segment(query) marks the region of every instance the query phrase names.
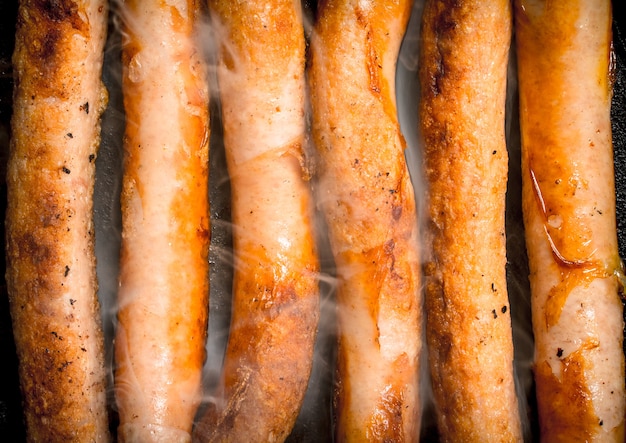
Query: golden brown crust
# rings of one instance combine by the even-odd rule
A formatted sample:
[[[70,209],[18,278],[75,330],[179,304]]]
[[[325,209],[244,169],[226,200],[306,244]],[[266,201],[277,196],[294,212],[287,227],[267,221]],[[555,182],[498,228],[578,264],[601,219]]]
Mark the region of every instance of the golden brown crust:
[[[317,198],[326,218],[331,246],[337,268],[338,286],[337,290],[339,341],[335,403],[336,433],[339,441],[412,441],[418,438],[420,423],[418,384],[421,320],[421,312],[417,227],[414,194],[404,156],[404,143],[396,115],[394,75],[399,47],[411,9],[411,2],[378,2],[326,1],[321,4],[311,43],[310,81],[313,137],[318,156]]]
[[[120,421],[118,435],[119,441],[190,441],[193,422],[200,401],[202,368],[205,358],[209,286],[208,275],[209,219],[208,196],[208,151],[209,129],[207,76],[202,53],[195,43],[196,24],[200,14],[199,1],[181,0],[168,2],[126,1],[125,6],[125,39],[123,49],[123,89],[126,118],[124,174],[121,198],[122,216],[122,238],[120,262],[119,310],[115,344],[116,369],[115,385]]]
[[[523,210],[529,262],[536,358],[535,374],[541,438],[547,441],[623,441],[626,400],[624,381],[623,329],[622,308],[618,293],[623,272],[617,248],[610,113],[611,89],[609,72],[611,43],[611,1],[586,1],[550,2],[521,0],[516,2],[516,23],[522,141]]]
[[[213,22],[220,36],[220,54],[218,73],[224,130],[224,141],[232,192],[233,236],[235,267],[231,326],[224,364],[222,384],[197,427],[193,437],[199,441],[248,441],[252,442],[283,441],[291,432],[303,401],[311,370],[318,318],[318,262],[312,227],[310,190],[303,167],[305,134],[304,105],[304,32],[299,3],[292,0],[244,2],[209,1]]]
[[[424,160],[428,198],[428,232],[432,248],[425,264],[426,286],[427,333],[431,373],[440,434],[443,441],[520,441],[522,437],[513,373],[513,349],[511,323],[505,271],[506,259],[504,213],[508,160],[504,131],[506,80],[512,16],[508,1],[427,1],[424,8],[419,66],[421,87],[420,119],[424,145]]]
[[[198,441],[276,441],[284,441],[291,431],[301,406],[311,370],[313,341],[316,334],[318,302],[314,244],[301,244],[302,258],[286,261],[277,257],[268,257],[261,246],[247,242],[237,244],[246,250],[246,258],[238,262],[238,270],[235,277],[233,315],[224,368],[224,391],[218,393],[218,403],[210,406],[198,427],[196,434]],[[272,263],[290,269],[286,274],[279,272],[267,263]]]
[[[106,93],[100,79],[107,13],[105,1],[93,1],[83,5],[70,1],[53,2],[24,0],[20,2],[14,56],[15,77],[13,129],[7,179],[8,201],[6,225],[7,239],[7,282],[17,351],[28,441],[106,441],[109,437],[105,395],[104,346],[97,295],[91,198],[94,184],[95,158],[99,142],[100,115],[106,104]]]

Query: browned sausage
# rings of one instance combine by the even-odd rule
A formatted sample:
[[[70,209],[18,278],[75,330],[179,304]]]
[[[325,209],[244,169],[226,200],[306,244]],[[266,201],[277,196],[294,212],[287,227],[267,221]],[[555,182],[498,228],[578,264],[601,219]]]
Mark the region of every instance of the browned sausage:
[[[506,281],[505,208],[508,162],[505,134],[505,110],[506,84],[512,21],[511,7],[508,0],[476,1],[427,1],[423,10],[419,71],[421,91],[420,108],[420,125],[424,143],[424,163],[428,200],[427,207],[429,251],[425,265],[427,328],[430,366],[439,430],[443,442],[521,441],[522,434],[514,381],[512,327]]]
[[[388,1],[370,2],[331,0],[321,2],[311,44],[310,80],[313,140],[316,146],[319,160],[318,201],[328,223],[330,243],[336,263],[339,342],[336,398],[335,403],[337,441],[417,441],[420,427],[419,378],[419,359],[421,348],[421,308],[417,222],[414,193],[404,155],[405,144],[396,115],[395,84],[396,59],[411,9],[411,1]]]
[[[218,31],[220,48],[218,74],[224,129],[224,142],[232,192],[233,241],[235,260],[232,318],[223,371],[223,385],[199,423],[195,436],[198,441],[267,442],[283,441],[290,433],[302,404],[311,370],[318,317],[318,262],[312,227],[310,190],[303,167],[305,134],[304,101],[304,32],[299,1],[290,0],[267,0],[250,2],[216,1],[209,1],[213,22]]]
[[[535,367],[536,388],[542,441],[574,441],[623,442],[624,436],[625,402],[622,305],[619,296],[624,280],[617,244],[612,140],[610,114],[612,87],[609,77],[611,42],[611,1],[579,0],[556,2],[533,0],[517,0],[515,4],[522,144],[523,206],[529,262],[536,358]]]
[[[200,401],[202,368],[204,361],[208,306],[208,252],[209,230],[208,194],[208,86],[202,52],[195,45],[195,26],[199,13],[199,3],[194,0],[178,0],[170,2],[129,0],[125,3],[123,59],[123,89],[126,118],[124,176],[121,199],[123,224],[120,266],[118,325],[115,340],[115,392],[120,415],[119,441],[190,441],[194,416]]]
[[[15,82],[11,145],[7,176],[8,202],[6,223],[7,247],[7,284],[17,352],[27,437],[29,441],[81,442],[109,440],[105,393],[104,346],[97,293],[92,206],[96,154],[100,138],[100,117],[108,99],[101,78],[107,18],[106,0],[60,1],[22,0],[19,4],[14,62]]]

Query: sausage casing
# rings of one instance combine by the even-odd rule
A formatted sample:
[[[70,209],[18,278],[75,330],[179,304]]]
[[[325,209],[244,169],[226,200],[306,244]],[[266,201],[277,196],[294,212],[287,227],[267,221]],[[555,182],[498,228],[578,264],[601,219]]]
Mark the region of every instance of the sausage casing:
[[[204,361],[208,310],[208,256],[209,234],[208,185],[208,85],[203,55],[195,40],[195,28],[199,14],[199,3],[194,0],[179,0],[166,2],[129,0],[124,5],[123,90],[126,119],[124,170],[121,199],[122,219],[122,236],[115,350],[115,390],[120,419],[118,437],[120,441],[190,441],[194,416],[200,402],[202,369]]]
[[[94,245],[93,194],[96,155],[100,139],[100,116],[106,105],[107,93],[101,81],[104,42],[106,38],[107,6],[105,0],[49,2],[24,0],[19,3],[15,51],[13,56],[15,79],[12,135],[7,178],[8,201],[6,224],[7,246],[7,285],[17,351],[27,437],[29,441],[107,441],[109,437],[105,390],[104,345],[97,291]]]
[[[432,1],[426,0],[422,20],[419,76],[421,89],[420,110],[420,126],[424,144],[424,161],[427,198],[428,238],[429,248],[425,265],[426,310],[427,314],[426,328],[431,374],[440,435],[443,441],[521,441],[522,435],[514,377],[512,327],[506,279],[505,208],[508,160],[505,132],[505,112],[506,84],[512,21],[511,6],[507,0],[481,1]]]
[[[396,61],[411,9],[411,1],[365,2],[339,0],[321,2],[311,41],[310,81],[313,141],[316,147],[318,164],[316,197],[326,220],[337,272],[338,363],[335,402],[336,432],[338,441],[416,441],[419,435],[421,411],[419,401],[419,359],[422,346],[420,281],[416,208],[413,189],[404,155],[405,142],[401,133],[396,113],[395,86]]]
[[[515,3],[522,145],[523,209],[529,260],[533,325],[535,340],[535,376],[541,438],[547,441],[623,441],[625,405],[622,303],[618,294],[623,288],[623,273],[617,246],[612,138],[610,114],[612,87],[610,80],[611,22],[611,2],[584,0],[557,2],[519,0]]]
[[[292,0],[267,0],[251,2],[209,1],[213,26],[217,33],[220,50],[217,71],[224,129],[224,142],[228,171],[231,178],[234,263],[232,316],[221,385],[194,433],[198,441],[245,441],[250,442],[283,441],[291,432],[302,403],[311,371],[319,311],[318,276],[319,268],[311,216],[312,203],[304,150],[305,144],[304,90],[305,44],[300,2]]]

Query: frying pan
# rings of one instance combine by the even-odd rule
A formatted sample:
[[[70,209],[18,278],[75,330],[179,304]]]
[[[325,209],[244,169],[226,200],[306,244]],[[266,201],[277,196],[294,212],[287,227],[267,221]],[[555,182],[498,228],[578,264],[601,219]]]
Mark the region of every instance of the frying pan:
[[[118,206],[119,172],[121,165],[121,138],[124,122],[119,76],[119,60],[120,38],[112,18],[105,58],[104,79],[110,94],[109,106],[103,117],[102,144],[98,158],[95,197],[96,246],[98,257],[98,272],[107,346],[109,350],[112,335],[117,266],[116,261],[103,258],[116,256],[119,249],[118,235],[120,223]],[[507,249],[511,304],[517,311],[514,317],[516,356],[516,370],[520,378],[519,389],[526,397],[524,413],[527,417],[526,441],[537,441],[537,424],[531,372],[532,352],[532,338],[528,300],[527,266],[519,205],[520,185],[519,152],[513,147],[510,151],[509,192],[507,196]],[[231,264],[225,251],[230,247],[229,206],[229,185],[225,165],[218,108],[212,103],[211,180],[210,192],[212,225],[211,267],[211,301],[208,352],[218,356],[223,352],[230,312],[229,307]],[[311,383],[300,415],[289,441],[294,442],[326,442],[332,440],[330,404],[333,363],[333,330],[332,291],[322,283],[322,327],[319,334]],[[612,119],[615,160],[618,238],[620,255],[626,258],[626,24],[623,18],[623,4],[614,1],[614,22],[615,76]],[[0,354],[2,365],[0,388],[0,440],[12,442],[25,441],[15,350],[12,336],[6,288],[2,273],[0,277]],[[17,0],[0,0],[0,177],[0,216],[3,221],[6,204],[6,188],[4,180],[10,133],[12,81],[11,60],[13,50]],[[418,38],[409,32],[398,67],[400,97],[417,97],[414,59],[406,56],[412,49],[408,46]],[[421,441],[428,442],[438,441],[431,404],[426,403]],[[205,375],[208,390],[215,382],[222,361],[219,357],[208,361]],[[404,129],[413,126],[415,108],[399,99],[399,106],[409,109],[401,120]],[[509,102],[512,106],[509,115],[510,132],[516,132],[515,92],[511,92]],[[331,273],[332,261],[327,253],[322,253],[322,263]],[[306,1],[309,16],[314,15],[315,1]],[[0,253],[0,270],[5,268],[4,254]],[[112,409],[112,427],[115,427],[115,413]],[[4,228],[0,240],[4,249]],[[110,350],[106,360],[111,361]]]

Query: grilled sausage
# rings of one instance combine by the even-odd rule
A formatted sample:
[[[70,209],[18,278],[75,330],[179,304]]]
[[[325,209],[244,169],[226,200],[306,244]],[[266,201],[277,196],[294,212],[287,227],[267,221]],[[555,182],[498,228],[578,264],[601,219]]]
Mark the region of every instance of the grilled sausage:
[[[310,89],[311,93],[313,139],[318,156],[317,198],[329,228],[329,237],[337,272],[338,360],[335,400],[336,434],[338,441],[417,441],[420,427],[419,378],[419,360],[421,348],[421,307],[416,208],[413,189],[404,155],[405,144],[396,115],[395,74],[397,56],[411,9],[411,1],[391,1],[369,2],[330,0],[321,3],[311,41]]]
[[[220,49],[217,77],[219,83],[227,165],[231,180],[234,260],[234,273],[232,317],[223,370],[222,385],[197,426],[195,436],[198,441],[268,442],[283,441],[290,433],[302,404],[311,371],[319,308],[317,253],[312,229],[310,189],[305,165],[304,70],[304,32],[299,2],[292,0],[269,0],[250,2],[224,1],[209,1],[213,22],[217,30]]]
[[[105,0],[48,2],[37,0],[23,0],[19,3],[14,61],[15,81],[11,144],[7,178],[8,200],[6,223],[7,247],[7,285],[17,351],[27,437],[29,441],[53,441],[64,442],[107,441],[109,437],[105,390],[104,345],[97,293],[92,206],[96,154],[100,138],[100,116],[106,105],[107,93],[101,81],[104,45],[106,36],[107,9]]]
[[[625,402],[622,305],[618,294],[623,288],[623,271],[617,248],[612,140],[610,114],[612,87],[609,74],[611,43],[611,2],[584,0],[560,2],[519,0],[515,3],[522,145],[523,210],[530,270],[533,323],[536,355],[535,374],[541,438],[546,441],[624,441]]]
[[[202,368],[204,362],[208,307],[208,258],[209,226],[208,195],[208,85],[202,52],[197,48],[194,38],[196,20],[199,15],[199,3],[194,0],[179,0],[170,2],[129,0],[125,3],[123,55],[123,90],[126,119],[124,173],[121,199],[122,213],[122,238],[120,264],[118,321],[115,340],[115,390],[120,419],[118,437],[120,441],[190,441],[194,416],[200,401]]]
[[[424,268],[425,276],[427,324],[426,328],[430,367],[439,432],[443,441],[521,441],[522,435],[514,378],[512,328],[506,280],[505,205],[508,159],[505,137],[505,105],[507,70],[511,37],[512,12],[508,0],[478,1],[427,1],[423,10],[419,71],[421,94],[419,110],[421,132],[424,143],[424,164],[428,201],[426,210],[429,248]]]

